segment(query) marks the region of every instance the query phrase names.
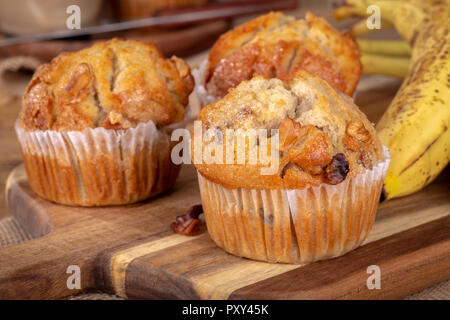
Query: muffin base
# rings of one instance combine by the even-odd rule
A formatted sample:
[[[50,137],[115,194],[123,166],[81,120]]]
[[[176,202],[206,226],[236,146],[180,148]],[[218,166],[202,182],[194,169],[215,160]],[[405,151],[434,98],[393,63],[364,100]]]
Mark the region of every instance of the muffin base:
[[[115,205],[133,203],[161,193],[173,185],[179,173],[180,166],[173,164],[170,157],[173,145],[168,134],[159,129],[151,122],[141,123],[137,127],[118,131],[101,128],[88,129],[81,131],[73,131],[61,132],[52,130],[40,131],[27,131],[20,127],[17,122],[15,128],[19,141],[30,186],[39,196],[54,202],[67,205],[94,206]]]
[[[371,229],[374,222],[384,178],[389,163],[388,159],[367,172],[348,178],[338,185],[322,184],[318,186],[292,190],[280,189],[267,190],[245,189],[228,189],[198,174],[201,196],[207,228],[211,237],[215,243],[229,253],[242,257],[263,261],[301,264],[339,256],[359,246],[364,240]],[[384,153],[388,155],[387,148]]]

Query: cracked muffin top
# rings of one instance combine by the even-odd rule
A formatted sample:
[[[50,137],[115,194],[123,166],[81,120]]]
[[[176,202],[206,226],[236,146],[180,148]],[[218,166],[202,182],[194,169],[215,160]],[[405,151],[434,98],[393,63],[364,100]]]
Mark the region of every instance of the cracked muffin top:
[[[353,102],[351,98],[333,88],[321,78],[306,71],[300,71],[288,83],[277,79],[266,79],[261,76],[256,76],[248,81],[244,81],[232,90],[223,98],[205,107],[198,117],[202,124],[202,132],[213,132],[214,138],[203,138],[203,153],[223,149],[223,163],[193,163],[203,176],[228,188],[266,189],[271,188],[301,188],[322,183],[337,184],[345,180],[347,176],[354,175],[370,169],[384,159],[382,144],[376,135],[373,125]],[[245,149],[237,147],[238,128],[248,133],[252,129],[266,129],[268,133],[267,145],[261,151],[261,142],[259,138],[245,140]],[[260,161],[251,163],[249,159],[252,152],[258,155],[266,153],[274,155],[267,164]],[[261,169],[273,161],[278,161],[277,171],[270,174],[263,174]],[[231,150],[231,157],[226,161],[227,149]],[[221,154],[215,151],[209,154]],[[279,141],[276,145],[273,139]],[[245,160],[241,161],[244,153]]]
[[[37,69],[25,92],[19,117],[19,125],[28,130],[53,130],[64,131],[100,127],[108,129],[126,129],[151,120],[158,126],[168,125],[183,120],[189,95],[193,88],[193,80],[188,66],[182,59],[174,57],[165,60],[156,46],[131,40],[114,39],[106,42],[99,42],[88,48],[75,52],[62,53],[50,62],[42,65]]]
[[[306,70],[319,76],[330,83],[335,88],[348,95],[352,95],[358,83],[362,70],[359,49],[356,43],[350,36],[344,35],[329,25],[325,19],[317,17],[311,13],[307,13],[305,19],[297,20],[293,17],[286,16],[279,12],[271,12],[239,26],[221,36],[210,51],[205,86],[209,94],[219,98],[224,96],[230,88],[237,86],[241,81],[250,79],[255,75],[261,75],[267,78],[275,77],[285,81],[290,81],[298,70]]]

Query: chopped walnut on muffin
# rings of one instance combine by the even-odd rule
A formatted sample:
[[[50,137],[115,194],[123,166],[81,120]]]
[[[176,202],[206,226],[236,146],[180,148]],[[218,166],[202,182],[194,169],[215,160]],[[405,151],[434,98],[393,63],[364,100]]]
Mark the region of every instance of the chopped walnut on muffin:
[[[283,15],[281,12],[272,12],[245,23],[222,35],[212,48],[209,56],[204,85],[209,95],[219,98],[223,97],[230,88],[234,88],[242,81],[251,79],[254,75],[259,75],[269,78],[275,77],[288,82],[292,79],[299,70],[306,70],[319,76],[340,91],[351,96],[355,90],[362,71],[359,49],[356,43],[350,36],[342,34],[327,23],[325,19],[317,17],[311,13],[307,13],[305,19],[297,20],[293,17]]]
[[[103,127],[107,129],[126,129],[151,120],[158,126],[163,126],[178,122],[183,119],[189,95],[193,88],[193,79],[186,63],[175,56],[165,60],[156,46],[135,41],[114,39],[106,42],[101,42],[80,51],[64,53],[58,56],[49,63],[41,65],[36,72],[25,93],[19,120],[20,125],[27,130],[82,130],[88,128]]]
[[[242,187],[252,189],[277,188],[301,188],[322,183],[337,184],[345,180],[348,175],[355,175],[370,169],[384,159],[382,145],[377,137],[373,126],[353,102],[351,98],[335,89],[318,76],[305,71],[300,71],[288,83],[277,79],[266,79],[261,76],[256,76],[248,81],[244,81],[232,90],[223,98],[205,107],[199,115],[204,130],[213,129],[224,132],[228,129],[268,129],[278,129],[278,134],[269,138],[269,144],[274,145],[273,139],[278,139],[279,162],[278,173],[271,175],[264,175],[259,171],[264,164],[238,164],[235,160],[234,164],[195,164],[201,175],[228,188]],[[246,145],[245,154],[260,147],[257,141]],[[221,144],[216,141],[207,141],[207,143]]]

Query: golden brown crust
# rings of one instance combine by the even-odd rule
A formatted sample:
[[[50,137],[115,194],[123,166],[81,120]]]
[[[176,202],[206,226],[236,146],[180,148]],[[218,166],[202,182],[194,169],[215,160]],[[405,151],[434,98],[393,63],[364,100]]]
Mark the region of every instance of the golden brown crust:
[[[165,60],[156,46],[131,40],[114,39],[106,42],[99,42],[92,46],[77,52],[64,53],[38,68],[25,93],[19,118],[20,125],[28,130],[82,130],[86,128],[103,127],[109,129],[124,129],[135,126],[141,122],[153,121],[157,125],[167,125],[183,120],[189,94],[193,88],[193,82],[188,65],[176,56]]]
[[[320,77],[301,70],[290,82],[284,83],[277,79],[265,79],[259,76],[243,82],[233,89],[223,98],[205,107],[197,118],[202,121],[203,131],[213,129],[222,132],[222,141],[229,141],[225,130],[278,129],[278,134],[273,135],[268,141],[269,147],[276,146],[274,139],[278,139],[279,160],[277,173],[269,175],[262,174],[261,168],[268,168],[267,163],[250,163],[249,152],[256,150],[256,154],[260,154],[259,144],[247,142],[244,149],[239,152],[235,146],[233,164],[203,163],[194,163],[200,173],[210,180],[229,188],[267,189],[302,188],[323,183],[338,184],[348,176],[352,176],[370,169],[384,159],[382,146],[372,125],[350,98],[334,89]],[[203,141],[203,147],[213,144],[226,154],[228,144],[208,139]],[[238,162],[239,154],[245,154],[245,163]]]
[[[308,12],[305,20],[296,20],[292,17],[285,16],[279,12],[272,12],[237,27],[231,31],[221,36],[211,50],[209,57],[209,67],[206,78],[206,88],[210,94],[219,98],[224,96],[230,88],[235,88],[242,80],[248,80],[255,75],[261,75],[267,78],[276,77],[284,81],[290,81],[298,70],[306,70],[319,76],[330,83],[335,88],[348,95],[352,95],[359,80],[362,70],[361,64],[359,60],[359,49],[355,41],[348,36],[341,34],[330,26],[323,18],[319,18]]]

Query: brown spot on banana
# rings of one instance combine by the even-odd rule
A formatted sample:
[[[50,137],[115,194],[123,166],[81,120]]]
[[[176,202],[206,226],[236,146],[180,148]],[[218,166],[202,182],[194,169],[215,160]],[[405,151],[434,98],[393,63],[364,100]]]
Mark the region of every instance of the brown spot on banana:
[[[421,154],[412,161],[404,168],[399,172],[399,176],[411,167],[422,157],[426,154],[426,153],[439,139],[447,130],[449,128],[446,126],[445,125],[444,129],[438,137],[437,137],[429,144],[427,146]]]

